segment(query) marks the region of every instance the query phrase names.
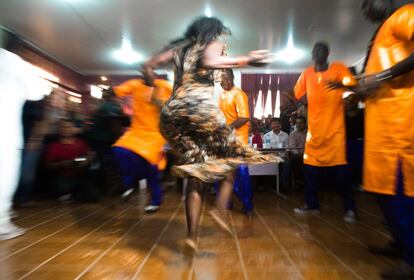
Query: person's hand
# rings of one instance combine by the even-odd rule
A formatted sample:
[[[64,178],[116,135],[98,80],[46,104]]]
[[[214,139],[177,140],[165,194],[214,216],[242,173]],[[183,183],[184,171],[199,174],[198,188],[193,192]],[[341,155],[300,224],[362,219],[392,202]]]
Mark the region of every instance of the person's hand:
[[[327,81],[326,83],[325,81],[326,87],[329,90],[334,90],[341,89],[348,90],[352,91],[351,87],[349,86],[344,85],[342,82],[334,81]]]
[[[142,66],[140,69],[140,71],[142,74],[143,75],[145,84],[151,87],[155,86],[154,85],[154,80],[156,79],[156,75],[152,69],[146,65],[142,65]]]
[[[255,50],[248,53],[249,62],[248,64],[252,66],[260,67],[268,65],[270,63],[270,59],[269,52],[268,50]]]
[[[356,94],[361,95],[368,95],[372,94],[375,90],[381,86],[383,82],[377,79],[376,75],[364,75],[366,76],[361,76],[357,77],[357,86],[355,86],[354,91]]]

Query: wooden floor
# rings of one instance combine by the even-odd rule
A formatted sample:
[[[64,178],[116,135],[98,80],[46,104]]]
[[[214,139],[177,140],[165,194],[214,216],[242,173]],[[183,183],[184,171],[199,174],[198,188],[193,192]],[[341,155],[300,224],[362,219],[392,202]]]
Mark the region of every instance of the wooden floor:
[[[172,191],[167,194],[161,211],[147,216],[142,210],[145,194],[126,204],[121,204],[116,200],[94,205],[71,204],[67,205],[46,204],[40,207],[20,210],[16,223],[29,231],[23,236],[12,240],[0,242],[0,279],[159,279],[255,279],[313,279],[317,280],[352,279],[379,279],[379,270],[391,266],[396,261],[372,255],[367,251],[366,244],[385,244],[389,239],[375,201],[367,195],[360,194],[357,199],[360,210],[360,222],[355,225],[347,225],[342,220],[342,205],[336,196],[332,194],[322,196],[322,214],[318,216],[302,217],[293,214],[292,208],[303,204],[300,196],[284,200],[269,193],[256,195],[255,200],[256,209],[250,238],[247,230],[249,223],[237,210],[238,204],[232,214],[233,225],[238,231],[238,236],[233,238],[220,231],[209,216],[208,211],[212,206],[213,196],[209,196],[202,210],[201,230],[199,236],[199,254],[192,256],[183,250],[182,240],[186,233],[184,209],[179,195]]]

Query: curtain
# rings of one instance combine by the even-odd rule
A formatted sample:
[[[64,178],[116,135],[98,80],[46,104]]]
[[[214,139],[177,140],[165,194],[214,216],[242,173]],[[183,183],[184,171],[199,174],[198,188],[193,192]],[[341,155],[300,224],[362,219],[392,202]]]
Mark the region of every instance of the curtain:
[[[267,99],[268,91],[270,90],[272,106],[274,109],[276,104],[276,100],[278,89],[280,92],[280,102],[281,107],[294,103],[293,89],[301,73],[285,73],[265,74],[261,74],[257,73],[255,74],[242,74],[241,79],[241,84],[242,90],[246,92],[248,96],[249,100],[250,115],[253,118],[258,96],[260,90],[262,90],[263,97],[263,101],[260,105],[264,113],[265,103]]]

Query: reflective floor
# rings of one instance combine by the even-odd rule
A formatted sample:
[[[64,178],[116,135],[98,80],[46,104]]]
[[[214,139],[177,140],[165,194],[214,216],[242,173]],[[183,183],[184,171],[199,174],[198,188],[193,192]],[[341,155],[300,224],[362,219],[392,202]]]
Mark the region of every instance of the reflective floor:
[[[203,204],[198,254],[192,255],[182,248],[182,240],[186,232],[184,209],[179,195],[172,191],[167,194],[161,211],[148,215],[143,213],[145,194],[137,197],[126,204],[114,200],[95,205],[68,204],[64,205],[48,204],[38,207],[18,211],[17,224],[28,229],[27,235],[12,240],[0,242],[0,279],[185,279],[255,279],[313,279],[317,280],[352,279],[379,279],[379,271],[394,264],[395,260],[374,256],[367,251],[367,244],[386,244],[389,238],[375,200],[367,195],[359,194],[357,198],[360,222],[354,225],[347,225],[342,220],[342,205],[334,193],[322,196],[322,213],[318,216],[301,217],[293,214],[292,208],[302,204],[301,195],[284,200],[272,194],[257,194],[255,198],[256,211],[252,222],[236,211],[240,208],[236,203],[232,217],[233,225],[237,230],[237,236],[233,238],[218,230],[207,211],[212,207],[214,196],[208,196],[207,203]]]

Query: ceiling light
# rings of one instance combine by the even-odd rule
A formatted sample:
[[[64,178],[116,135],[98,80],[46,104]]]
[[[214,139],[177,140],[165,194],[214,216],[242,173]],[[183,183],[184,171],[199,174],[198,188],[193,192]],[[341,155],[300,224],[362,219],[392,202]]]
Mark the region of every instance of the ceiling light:
[[[121,49],[114,51],[113,56],[119,61],[124,62],[122,63],[133,64],[141,61],[144,59],[143,55],[133,50],[132,45],[130,41],[124,37],[122,40],[122,45]]]
[[[72,96],[71,95],[68,99],[69,101],[80,104],[81,102],[82,104],[82,102],[81,98],[76,97]]]
[[[99,87],[94,85],[91,85],[90,88],[91,89],[90,94],[93,97],[99,99],[101,99],[103,94],[102,91],[103,90]]]
[[[293,36],[289,34],[288,42],[286,48],[280,51],[276,52],[275,56],[275,60],[280,61],[281,61],[288,64],[292,64],[301,59],[304,57],[304,51],[300,49],[295,47],[293,41]]]
[[[71,91],[66,91],[66,93],[70,95],[75,97],[80,98],[82,97],[82,95]]]
[[[212,17],[212,11],[210,5],[207,3],[206,3],[204,11],[204,15],[207,17]]]

